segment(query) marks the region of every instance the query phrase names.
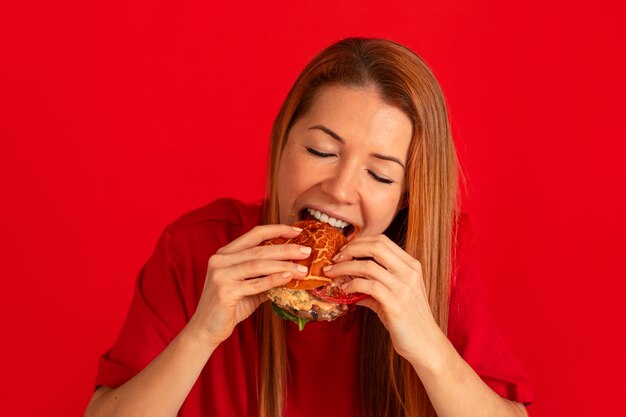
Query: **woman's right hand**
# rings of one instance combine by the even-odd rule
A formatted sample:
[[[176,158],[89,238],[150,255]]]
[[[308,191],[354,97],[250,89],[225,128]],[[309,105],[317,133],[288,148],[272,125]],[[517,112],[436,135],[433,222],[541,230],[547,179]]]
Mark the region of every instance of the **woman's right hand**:
[[[191,331],[210,347],[214,348],[228,338],[237,324],[251,315],[265,299],[265,291],[284,284],[295,278],[307,276],[306,267],[289,261],[305,259],[310,255],[311,249],[305,246],[293,244],[259,246],[263,241],[279,237],[294,239],[302,230],[286,225],[276,224],[256,227],[220,249],[210,257],[203,291],[197,308],[187,327],[187,331]]]

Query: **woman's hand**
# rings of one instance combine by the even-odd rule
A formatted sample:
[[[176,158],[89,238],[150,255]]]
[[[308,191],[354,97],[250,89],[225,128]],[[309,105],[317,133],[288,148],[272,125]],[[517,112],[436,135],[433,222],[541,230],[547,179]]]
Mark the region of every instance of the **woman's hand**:
[[[324,272],[330,278],[348,275],[356,278],[344,285],[345,293],[358,292],[372,296],[356,303],[367,307],[375,312],[389,332],[396,352],[413,363],[426,363],[438,350],[437,343],[442,342],[445,337],[437,325],[429,306],[420,263],[408,254],[387,237],[383,235],[371,237],[359,237],[347,244],[334,258],[335,264]]]
[[[285,225],[265,225],[258,226],[217,251],[209,260],[204,288],[196,311],[187,327],[197,335],[209,346],[214,348],[227,338],[232,332],[236,324],[250,316],[262,302],[266,300],[264,292],[272,288],[285,284],[294,278],[306,276],[306,267],[288,261],[305,259],[310,255],[311,249],[305,246],[293,244],[259,246],[263,241],[279,237],[292,238],[298,235],[302,230]]]

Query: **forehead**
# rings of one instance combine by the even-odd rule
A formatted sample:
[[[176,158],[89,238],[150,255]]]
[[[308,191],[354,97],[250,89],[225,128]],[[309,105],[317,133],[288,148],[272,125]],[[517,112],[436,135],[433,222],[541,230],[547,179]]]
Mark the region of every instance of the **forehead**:
[[[407,150],[412,136],[413,128],[410,118],[400,109],[385,102],[375,87],[330,86],[326,86],[319,90],[308,112],[297,123],[301,121],[305,128],[317,125],[322,125],[332,130],[347,141],[365,141],[383,146],[391,146],[399,151]]]

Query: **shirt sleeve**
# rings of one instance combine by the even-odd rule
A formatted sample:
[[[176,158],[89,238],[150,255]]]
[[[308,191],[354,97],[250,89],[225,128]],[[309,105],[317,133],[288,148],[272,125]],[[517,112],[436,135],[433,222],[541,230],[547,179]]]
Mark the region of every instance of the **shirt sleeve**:
[[[460,220],[457,268],[451,289],[448,336],[452,343],[463,358],[489,387],[501,396],[527,405],[533,402],[533,392],[528,376],[509,348],[498,330],[497,325],[489,307],[485,290],[472,264],[468,251],[468,246],[472,238],[471,230],[468,219],[465,217]]]
[[[96,380],[96,386],[106,386],[115,388],[133,377],[150,363],[157,355],[161,353],[186,324],[188,317],[188,310],[183,297],[184,290],[181,285],[181,263],[177,258],[177,251],[170,233],[166,230],[159,240],[154,252],[142,269],[137,279],[133,297],[125,322],[113,347],[100,358]]]

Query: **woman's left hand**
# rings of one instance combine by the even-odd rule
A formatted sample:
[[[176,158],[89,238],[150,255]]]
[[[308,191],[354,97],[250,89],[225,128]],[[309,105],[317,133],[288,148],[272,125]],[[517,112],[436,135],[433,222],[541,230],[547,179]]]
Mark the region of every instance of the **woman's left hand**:
[[[335,264],[325,271],[326,276],[332,278],[348,275],[356,277],[344,286],[345,293],[358,292],[372,296],[357,303],[374,311],[389,332],[395,351],[412,363],[425,363],[435,356],[438,350],[437,344],[445,337],[438,326],[430,310],[420,262],[413,258],[385,235],[369,237],[359,237],[348,243],[337,255],[334,259]]]

